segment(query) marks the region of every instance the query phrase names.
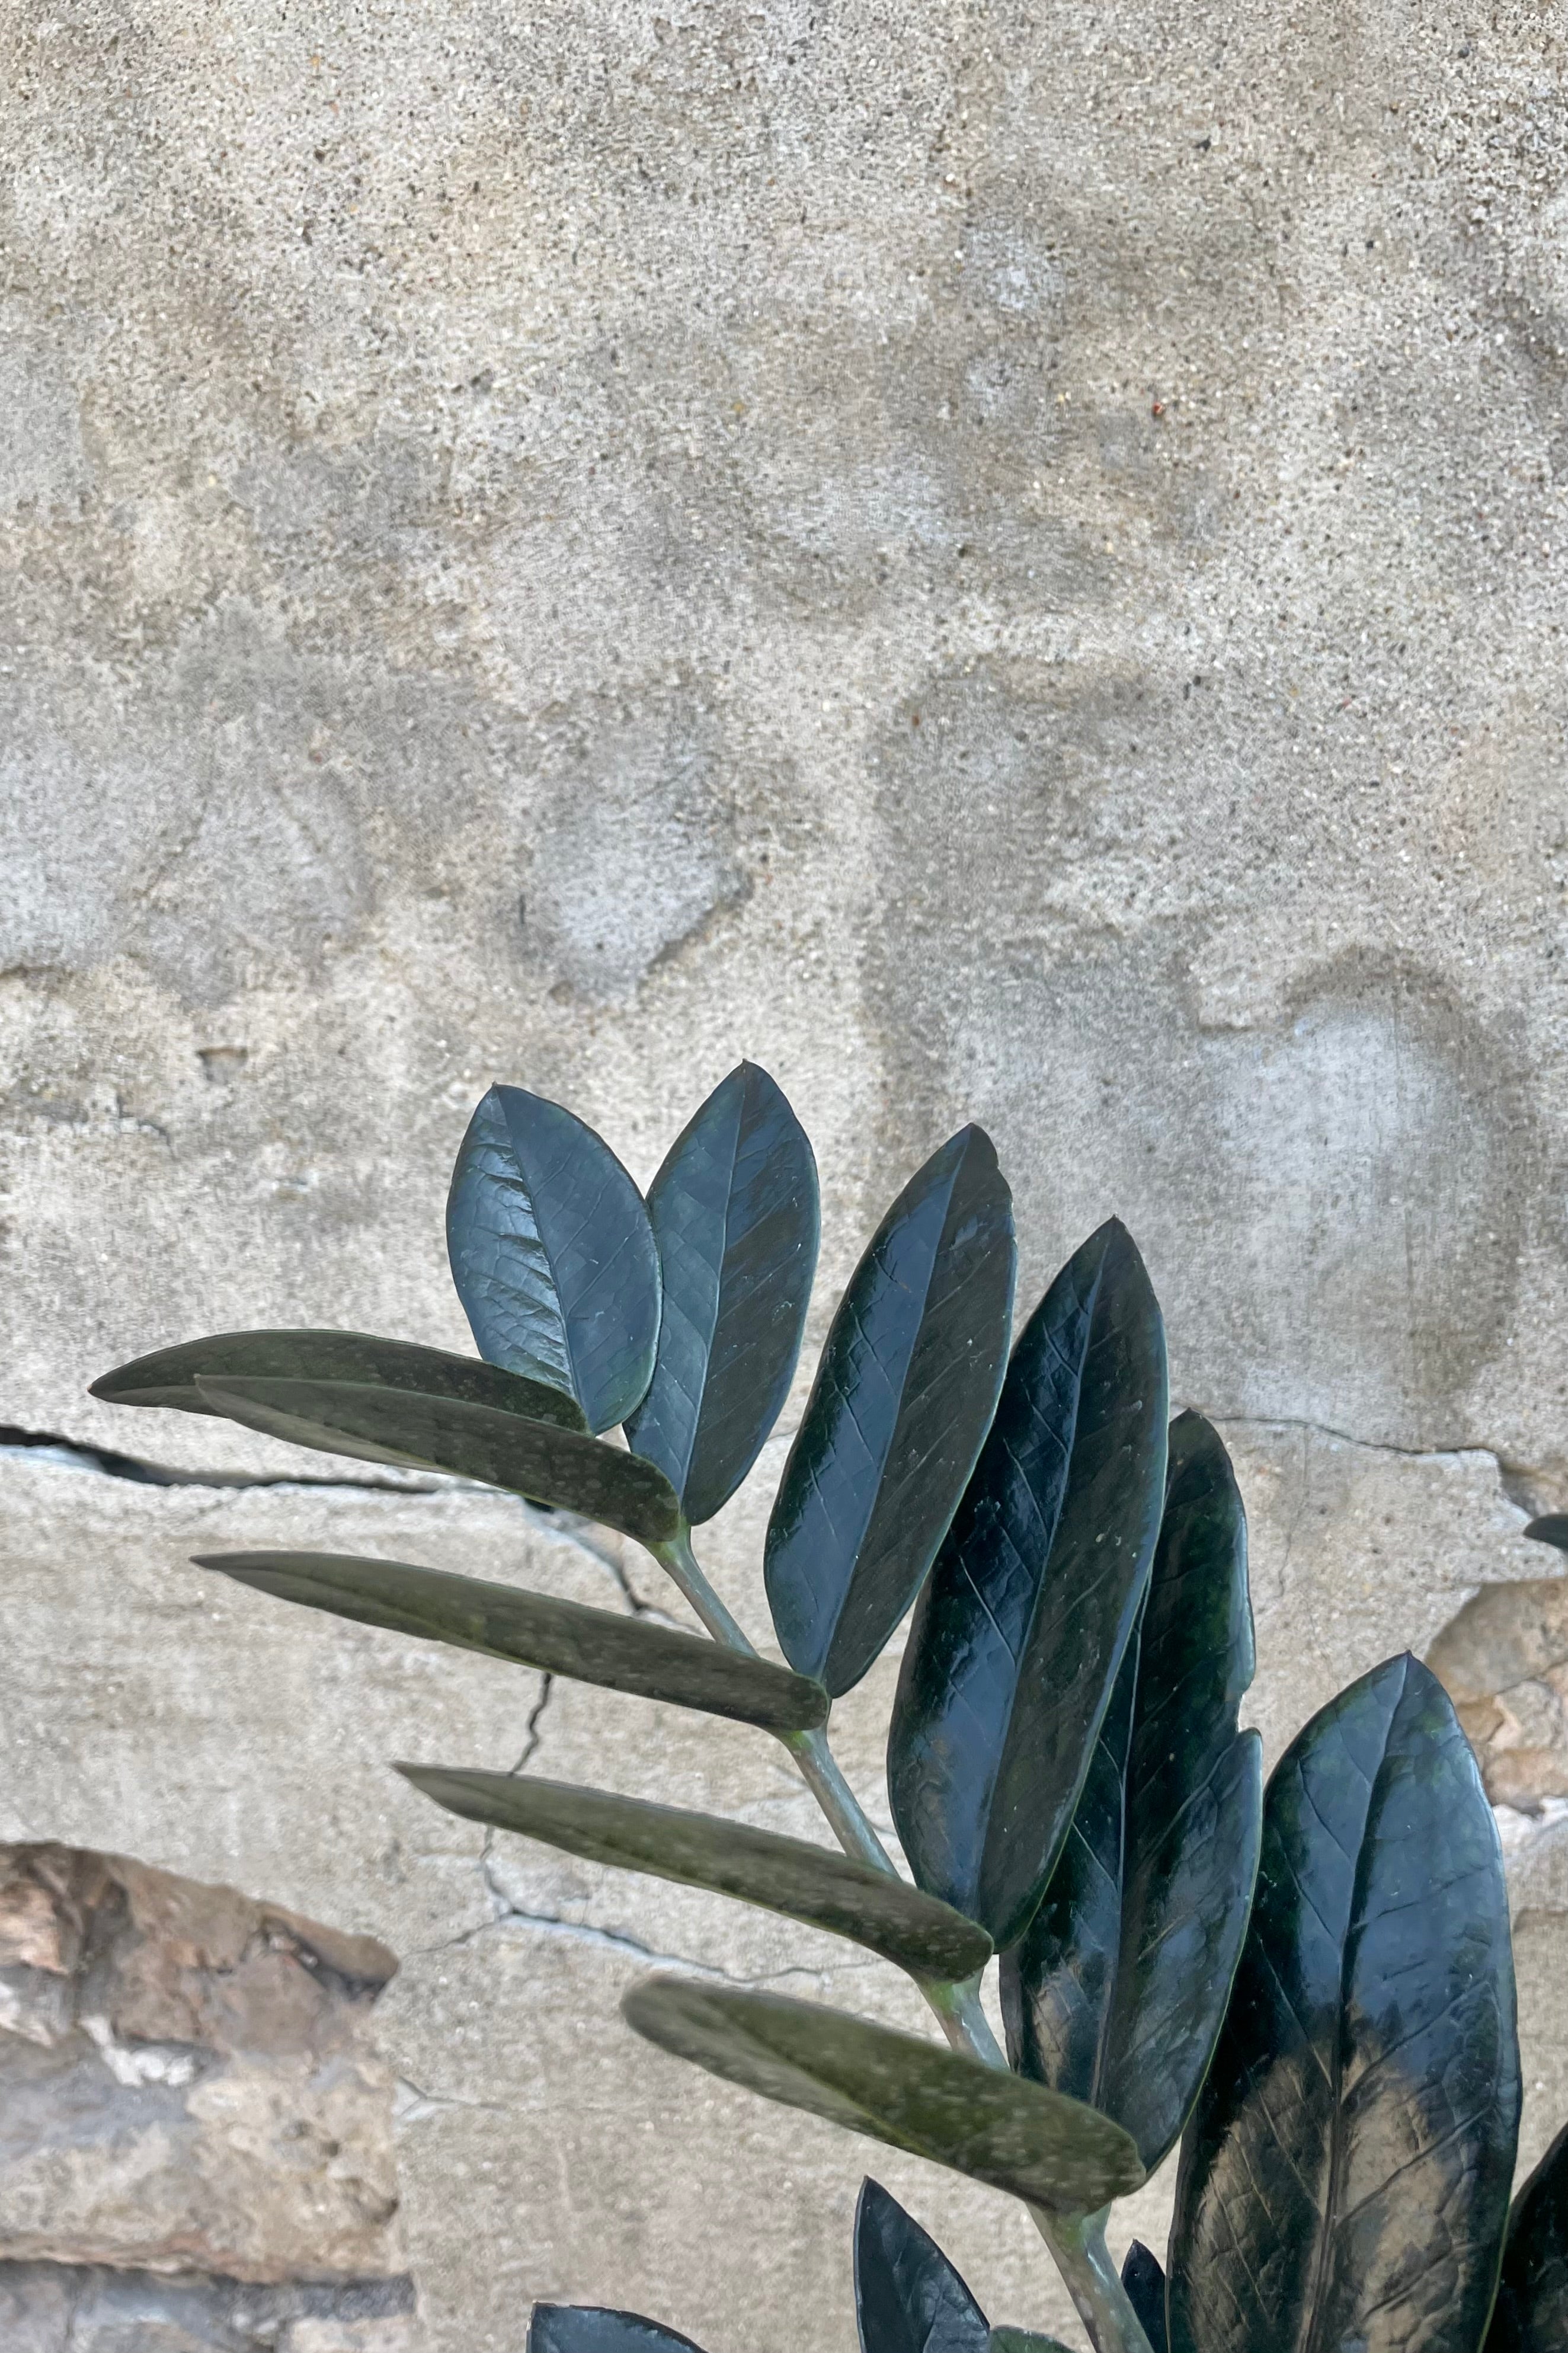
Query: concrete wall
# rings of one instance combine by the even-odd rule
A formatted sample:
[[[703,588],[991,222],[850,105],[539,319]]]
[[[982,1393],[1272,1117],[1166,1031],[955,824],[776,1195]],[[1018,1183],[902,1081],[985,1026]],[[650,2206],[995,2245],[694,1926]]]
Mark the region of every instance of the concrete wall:
[[[1394,1647],[1426,1648],[1485,1585],[1551,1577],[1521,1512],[1568,1501],[1563,509],[1568,174],[1562,22],[1534,8],[938,5],[500,0],[15,0],[0,25],[0,1419],[25,1433],[145,1455],[190,1482],[150,1487],[36,1446],[3,1457],[0,1837],[126,1853],[384,1940],[405,1963],[376,2014],[400,2075],[405,2233],[431,2353],[512,2353],[533,2294],[603,2298],[659,2312],[721,2353],[783,2353],[808,2298],[848,2347],[847,2220],[866,2153],[826,2128],[780,2120],[629,2042],[614,2002],[647,1948],[901,2012],[898,1984],[792,1932],[472,1837],[390,1780],[388,1755],[514,1763],[808,1821],[761,1742],[508,1675],[204,1588],[181,1561],[202,1546],[287,1541],[396,1552],[620,1601],[658,1577],[485,1500],[268,1483],[298,1459],[213,1424],[111,1414],[83,1394],[97,1370],[159,1341],[244,1324],[330,1322],[466,1345],[439,1239],[445,1176],[472,1100],[497,1075],[572,1103],[646,1179],[691,1103],[743,1052],[775,1072],[815,1135],[826,1187],[816,1336],[873,1219],[916,1160],[968,1115],[992,1129],[1016,1190],[1029,1286],[1112,1208],[1139,1235],[1169,1315],[1176,1395],[1224,1419],[1254,1517],[1261,1721],[1273,1749],[1331,1689]],[[1568,2112],[1563,1661],[1536,1650],[1494,1710],[1468,1668],[1479,1737],[1545,1761],[1495,1778],[1519,1877],[1531,2148]],[[944,2234],[997,2317],[1070,2325],[1016,2212],[910,2163],[879,2171]],[[756,1550],[776,1445],[710,1547],[731,1599],[761,1630]],[[847,1749],[875,1800],[887,1667],[847,1710]]]

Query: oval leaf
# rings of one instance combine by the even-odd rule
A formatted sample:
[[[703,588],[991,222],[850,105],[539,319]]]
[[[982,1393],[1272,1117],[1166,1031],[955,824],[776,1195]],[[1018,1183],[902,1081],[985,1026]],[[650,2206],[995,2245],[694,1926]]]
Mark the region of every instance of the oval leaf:
[[[1059,2341],[1032,2331],[1005,2325],[989,2331],[987,2353],[1068,2353]]]
[[[1016,1262],[1011,1198],[988,1136],[973,1125],[953,1137],[910,1181],[879,1228],[836,1313],[802,1425],[790,1451],[766,1536],[765,1576],[770,1608],[784,1656],[838,1696],[864,1676],[918,1593],[973,1468],[995,1404],[1005,1357]]]
[[[598,1134],[565,1109],[517,1087],[492,1086],[473,1113],[456,1161],[447,1212],[448,1253],[454,1281],[482,1356],[497,1365],[570,1391],[596,1431],[624,1421],[644,1396],[652,1374],[659,1318],[658,1261],[645,1207],[631,1177]]]
[[[819,1230],[817,1176],[810,1144],[782,1092],[761,1068],[743,1061],[708,1098],[673,1146],[648,1193],[648,1211],[659,1256],[663,1303],[656,1366],[648,1393],[626,1426],[628,1443],[668,1476],[691,1525],[710,1519],[740,1486],[782,1409],[795,1372],[816,1260]]]
[[[1184,2146],[1172,2239],[1168,2308],[1173,2353],[1255,2353],[1258,2345],[1352,2347],[1372,2353],[1474,2353],[1491,2302],[1517,2137],[1520,2083],[1507,1901],[1498,1834],[1473,1757],[1441,1685],[1408,1656],[1377,1668],[1330,1704],[1296,1739],[1269,1781],[1256,1904],[1220,2044]]]
[[[1568,2128],[1560,2133],[1515,2200],[1509,2224],[1497,2298],[1484,2353],[1562,2353],[1568,2341]]]
[[[788,1997],[703,1985],[659,1975],[633,1987],[622,2000],[623,2013],[636,2031],[664,2048],[764,2096],[832,2121],[1032,2202],[1079,2212],[1093,2211],[1138,2186],[1143,2177],[1134,2145],[1111,2121],[1028,2082],[913,2036]]]
[[[1534,1518],[1525,1527],[1521,1533],[1527,1537],[1549,1545],[1558,1549],[1568,1551],[1568,1514],[1552,1514]]]
[[[1002,1993],[1011,2061],[1025,2073],[1111,2116],[1132,2135],[1151,2172],[1178,2139],[1213,2053],[1246,1931],[1261,1833],[1262,1773],[1259,1736],[1237,1732],[1237,1707],[1254,1674],[1253,1630],[1247,1593],[1245,1514],[1225,1446],[1204,1418],[1189,1411],[1172,1424],[1165,1504],[1145,1607],[1123,1661],[1062,1853],[1032,1923],[1002,1964]]]
[[[990,1942],[968,1922],[901,1881],[828,1849],[713,1817],[543,1779],[469,1769],[400,1765],[397,1769],[426,1794],[452,1812],[552,1844],[585,1859],[705,1888],[783,1914],[859,1943],[916,1974],[960,1980],[985,1966]]]
[[[636,2314],[610,2308],[538,2304],[532,2307],[527,2339],[527,2353],[701,2353],[690,2338]]]
[[[353,1333],[310,1329],[276,1329],[217,1335],[161,1349],[118,1367],[91,1385],[90,1394],[110,1402],[216,1415],[220,1411],[196,1387],[203,1377],[327,1379],[454,1398],[583,1432],[588,1427],[577,1401],[565,1391],[476,1359],[414,1344]]]
[[[1141,1259],[1126,1229],[1114,1219],[1089,1238],[1058,1275],[1015,1348],[992,1430],[917,1609],[901,1671],[889,1738],[889,1774],[895,1821],[918,1883],[985,1926],[1004,1949],[1028,1924],[1060,1852],[1146,1586],[1163,1504],[1166,1461],[1167,1383],[1163,1321]]]
[[[201,1378],[198,1387],[215,1409],[244,1425],[313,1450],[445,1472],[511,1491],[615,1527],[650,1546],[667,1541],[680,1526],[679,1504],[667,1481],[649,1464],[582,1433],[456,1399],[334,1381]]]
[[[854,2272],[858,2337],[861,2353],[987,2353],[989,2327],[965,2282],[930,2236],[883,2187],[868,2178],[863,2184],[856,2211],[854,2232]]]
[[[414,1565],[317,1553],[253,1552],[195,1556],[196,1564],[259,1591],[366,1624],[445,1643],[579,1681],[782,1732],[818,1728],[826,1719],[829,1701],[822,1687],[764,1661],[744,1658],[707,1639],[608,1611]]]
[[[1169,2353],[1166,2317],[1166,2283],[1163,2269],[1152,2251],[1136,2239],[1131,2242],[1121,2274],[1122,2286],[1149,2342],[1151,2353]]]

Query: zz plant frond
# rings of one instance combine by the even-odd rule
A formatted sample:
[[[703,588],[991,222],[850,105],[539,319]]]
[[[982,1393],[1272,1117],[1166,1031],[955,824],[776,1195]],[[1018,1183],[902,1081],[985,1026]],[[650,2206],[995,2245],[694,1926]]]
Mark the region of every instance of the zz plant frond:
[[[750,1725],[782,1741],[818,1799],[844,1853],[734,1822],[532,1778],[417,1762],[398,1769],[455,1813],[601,1862],[716,1891],[858,1942],[914,1978],[949,2047],[812,2003],[656,1974],[631,1988],[622,2010],[636,2031],[723,2078],[1012,2193],[1033,2213],[1100,2352],[1542,2353],[1568,2343],[1568,2134],[1556,2142],[1508,2219],[1521,2094],[1512,1970],[1500,1846],[1475,1765],[1442,1687],[1408,1655],[1365,1674],[1307,1725],[1264,1788],[1258,1736],[1237,1724],[1254,1666],[1244,1509],[1222,1440],[1200,1414],[1169,1415],[1163,1322],[1136,1245],[1113,1219],[1076,1250],[1009,1345],[1016,1259],[1010,1194],[988,1137],[967,1126],[913,1174],[877,1229],[836,1311],[769,1520],[761,1577],[784,1666],[763,1658],[704,1577],[691,1542],[751,1471],[792,1387],[816,1270],[820,1215],[812,1147],[774,1082],[743,1063],[699,1107],[644,1198],[605,1143],[571,1113],[516,1087],[492,1087],[463,1137],[447,1203],[448,1257],[480,1357],[316,1328],[230,1334],[164,1348],[103,1377],[94,1394],[120,1403],[214,1414],[320,1451],[455,1473],[606,1525],[644,1544],[695,1609],[704,1637],[408,1563],[289,1552],[204,1555],[199,1564],[284,1600]],[[868,2180],[856,2218],[855,2272],[862,2353],[1061,2353],[1048,2339],[989,2323],[942,2253],[886,2191]],[[860,1680],[913,1608],[887,1745],[891,1807],[914,1883],[900,1873],[832,1756],[831,1704]],[[549,2305],[532,2315],[530,2353],[694,2353],[687,2339],[634,2314]],[[1119,2276],[1105,2248],[1105,2213],[1182,2142],[1168,2264],[1136,2243]],[[979,1992],[996,1955],[1007,2049],[997,2047]]]

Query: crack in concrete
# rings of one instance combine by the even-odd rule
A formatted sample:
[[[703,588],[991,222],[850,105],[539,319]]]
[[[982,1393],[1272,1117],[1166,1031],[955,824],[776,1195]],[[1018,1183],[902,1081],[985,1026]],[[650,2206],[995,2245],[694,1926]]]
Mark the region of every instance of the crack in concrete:
[[[239,1472],[182,1472],[55,1433],[33,1431],[16,1425],[0,1424],[0,1458],[42,1461],[46,1465],[157,1487],[202,1488],[240,1492],[257,1489],[337,1489],[409,1495],[426,1495],[448,1491],[448,1482],[407,1483],[391,1479],[310,1473],[260,1474]]]
[[[1244,1427],[1295,1430],[1367,1451],[1387,1453],[1411,1460],[1459,1457],[1468,1454],[1486,1455],[1497,1467],[1500,1476],[1527,1477],[1532,1475],[1528,1467],[1510,1463],[1494,1448],[1480,1441],[1455,1441],[1439,1445],[1406,1446],[1392,1441],[1371,1440],[1344,1430],[1304,1417],[1268,1413],[1209,1415],[1215,1428]]]
[[[661,1952],[626,1932],[572,1921],[515,1905],[490,1890],[499,1908],[495,1916],[436,1947],[420,1948],[420,1957],[464,1947],[497,1931],[521,1926],[633,1957],[646,1966],[673,1968],[705,1978],[744,1988],[769,1984],[789,1978],[803,1978],[820,1982],[826,1972],[805,1965],[789,1965],[743,1976],[693,1957]],[[862,1964],[843,1966],[875,1966],[874,1957]]]

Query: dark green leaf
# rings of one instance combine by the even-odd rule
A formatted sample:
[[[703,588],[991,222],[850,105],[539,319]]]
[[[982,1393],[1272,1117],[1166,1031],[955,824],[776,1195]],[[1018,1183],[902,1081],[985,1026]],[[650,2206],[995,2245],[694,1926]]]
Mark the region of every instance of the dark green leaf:
[[[1121,2284],[1149,2341],[1152,2353],[1168,2353],[1165,2274],[1155,2254],[1140,2241],[1133,2240],[1121,2267]]]
[[[595,1431],[625,1420],[643,1398],[652,1374],[659,1319],[658,1259],[642,1198],[626,1170],[598,1134],[565,1109],[519,1088],[496,1085],[478,1105],[458,1154],[447,1205],[447,1243],[454,1280],[481,1354],[490,1361],[573,1393]]]
[[[764,1576],[774,1625],[788,1661],[839,1694],[855,1685],[877,1657],[919,1590],[970,1474],[994,1408],[1005,1356],[1016,1261],[1011,1198],[989,1138],[973,1125],[954,1136],[916,1174],[888,1212],[854,1274],[833,1321],[804,1419],[789,1454],[767,1533]]]
[[[715,1642],[640,1620],[458,1575],[402,1563],[316,1553],[252,1552],[198,1556],[197,1564],[263,1592],[363,1623],[449,1644],[610,1689],[691,1708],[779,1732],[813,1729],[826,1722],[828,1702],[824,1688],[766,1662],[742,1657]]]
[[[1473,1757],[1443,1689],[1425,1666],[1405,1656],[1370,1672],[1316,1715],[1280,1761],[1268,1788],[1256,1903],[1219,2047],[1184,2142],[1171,2245],[1168,2308],[1173,2353],[1257,2353],[1258,2347],[1352,2348],[1370,2353],[1475,2353],[1491,2302],[1517,2137],[1520,2083],[1507,1902],[1498,1834]]]
[[[765,1071],[744,1061],[709,1096],[671,1149],[648,1194],[648,1209],[660,1261],[663,1303],[657,1362],[649,1391],[627,1424],[628,1442],[668,1476],[692,1525],[710,1519],[741,1484],[784,1406],[795,1370],[816,1261],[819,1225],[816,1168],[809,1142],[781,1091]]]
[[[1261,1747],[1257,1733],[1237,1734],[1237,1706],[1252,1678],[1255,1651],[1247,1582],[1245,1515],[1226,1449],[1208,1422],[1190,1411],[1172,1424],[1165,1505],[1143,1615],[1124,1656],[1065,1845],[1034,1920],[1002,1964],[1002,1997],[1013,2063],[1036,2079],[1110,2114],[1133,2137],[1151,2172],[1178,2139],[1214,2050],[1246,1930],[1261,1830]]]
[[[1561,2353],[1568,2344],[1568,2128],[1562,2130],[1515,2200],[1509,2222],[1497,2298],[1484,2353]]]
[[[625,2017],[647,2039],[760,2094],[845,2126],[1029,2201],[1074,2211],[1091,2211],[1138,2186],[1143,2177],[1134,2145],[1109,2119],[1017,2077],[926,2041],[822,2007],[777,1995],[716,1987],[660,1975],[636,1985],[622,2000]]]
[[[1553,1514],[1535,1518],[1528,1524],[1522,1532],[1525,1536],[1552,1546],[1559,1549],[1568,1551],[1568,1514]]]
[[[690,2338],[640,2316],[609,2308],[542,2304],[533,2306],[527,2337],[527,2353],[701,2353]]]
[[[649,1545],[667,1541],[679,1527],[679,1504],[666,1480],[651,1465],[587,1435],[457,1399],[336,1381],[201,1377],[200,1391],[216,1409],[244,1425],[309,1448],[358,1459],[428,1469],[501,1487],[616,1527]]]
[[[912,1972],[959,1980],[984,1967],[990,1943],[966,1921],[903,1882],[828,1849],[724,1820],[528,1776],[405,1765],[397,1768],[424,1793],[455,1813],[554,1845],[588,1860],[702,1887],[775,1911],[860,1943]]]
[[[1015,1348],[993,1428],[917,1609],[901,1671],[889,1740],[889,1772],[895,1820],[918,1883],[985,1926],[1004,1949],[1028,1924],[1062,1847],[1146,1585],[1163,1504],[1166,1456],[1167,1382],[1163,1324],[1142,1262],[1126,1229],[1114,1219],[1098,1230],[1059,1273]]]
[[[861,2353],[987,2353],[989,2327],[966,2284],[930,2236],[882,2186],[868,2178],[863,2184],[855,2217],[854,2265],[858,2328]]]
[[[195,1386],[201,1377],[330,1380],[454,1398],[583,1432],[587,1425],[576,1400],[563,1390],[475,1359],[409,1343],[343,1331],[280,1329],[217,1335],[164,1348],[121,1366],[92,1384],[91,1394],[111,1403],[174,1409],[204,1415],[221,1412]]]
[[[1068,2353],[1059,2341],[1034,2332],[1005,2325],[990,2330],[988,2337],[988,2353]]]

